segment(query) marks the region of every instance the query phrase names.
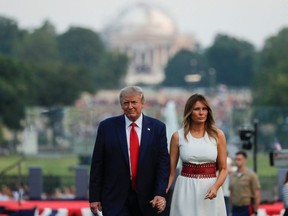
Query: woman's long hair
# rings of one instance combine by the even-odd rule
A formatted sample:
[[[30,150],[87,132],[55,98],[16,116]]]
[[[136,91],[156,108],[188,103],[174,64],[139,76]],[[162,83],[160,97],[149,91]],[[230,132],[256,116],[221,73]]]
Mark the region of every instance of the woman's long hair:
[[[202,103],[207,107],[208,113],[207,118],[205,124],[205,129],[210,137],[213,137],[217,142],[218,138],[218,134],[217,129],[215,125],[215,121],[213,115],[212,110],[208,102],[204,96],[200,94],[192,94],[194,95],[190,96],[185,105],[183,120],[184,134],[185,139],[187,140],[187,134],[189,133],[190,129],[190,125],[192,124],[192,120],[191,115],[194,107],[197,101],[201,102]]]

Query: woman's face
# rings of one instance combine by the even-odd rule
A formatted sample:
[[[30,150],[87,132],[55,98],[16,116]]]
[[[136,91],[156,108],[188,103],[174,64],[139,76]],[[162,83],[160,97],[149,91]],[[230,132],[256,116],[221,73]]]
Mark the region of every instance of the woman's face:
[[[192,109],[191,117],[194,124],[195,123],[205,123],[207,118],[208,113],[208,109],[206,105],[199,101],[198,100],[195,104],[195,105]]]

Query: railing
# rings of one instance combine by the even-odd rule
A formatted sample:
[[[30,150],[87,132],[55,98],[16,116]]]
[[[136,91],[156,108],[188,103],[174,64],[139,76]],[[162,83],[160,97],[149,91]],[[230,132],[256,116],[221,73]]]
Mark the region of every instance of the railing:
[[[0,178],[4,178],[3,177],[5,174],[7,172],[16,167],[17,167],[18,171],[17,176],[17,182],[20,186],[22,182],[22,181],[21,163],[25,160],[25,157],[21,157],[19,160],[12,164],[6,167],[2,170],[0,172]]]
[[[19,160],[3,169],[4,170],[0,171],[0,177],[6,173],[8,171],[12,169],[16,166],[18,167],[18,174],[21,174],[21,164],[23,160],[24,162],[25,158],[24,156],[19,159]]]

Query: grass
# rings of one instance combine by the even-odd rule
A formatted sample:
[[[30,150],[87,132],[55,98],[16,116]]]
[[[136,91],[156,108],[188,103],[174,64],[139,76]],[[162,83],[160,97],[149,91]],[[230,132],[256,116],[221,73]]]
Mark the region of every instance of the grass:
[[[77,155],[54,155],[50,156],[27,156],[21,164],[21,172],[23,175],[27,175],[29,171],[29,167],[37,166],[42,167],[44,175],[51,175],[70,176],[74,176],[73,167],[77,166],[79,162]],[[268,153],[259,153],[257,156],[257,174],[261,177],[268,177],[277,176],[278,169],[269,165],[269,157]],[[14,156],[5,156],[0,158],[0,172],[8,166],[18,161],[22,156],[12,155]],[[247,166],[253,170],[253,159],[252,155],[248,155],[248,162]],[[15,175],[18,171],[17,167],[15,167],[5,174],[8,175]]]
[[[42,167],[42,171],[44,175],[49,175],[70,176],[74,176],[73,166],[74,167],[78,165],[78,156],[76,155],[53,155],[51,156],[26,156],[24,159],[21,163],[21,171],[22,175],[28,175],[30,166],[31,167]],[[15,163],[22,158],[18,155],[14,155],[12,156],[7,156],[3,157],[3,155],[0,159],[0,172],[7,167]],[[18,169],[16,165],[15,167],[6,172],[5,175],[14,175],[18,174]]]
[[[269,157],[269,153],[259,153],[257,156],[257,173],[260,178],[263,177],[270,177],[274,176],[276,177],[278,172],[278,168],[274,167],[275,166],[270,166]],[[253,156],[249,154],[248,157],[248,161],[247,166],[252,169],[253,169]]]

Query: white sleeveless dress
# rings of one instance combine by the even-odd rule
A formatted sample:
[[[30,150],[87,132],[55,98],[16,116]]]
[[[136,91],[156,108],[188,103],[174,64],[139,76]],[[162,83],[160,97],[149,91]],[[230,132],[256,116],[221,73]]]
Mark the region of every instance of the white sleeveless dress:
[[[180,174],[177,179],[175,185],[171,205],[170,216],[226,216],[225,204],[224,199],[222,188],[220,187],[217,193],[217,197],[211,200],[209,199],[204,199],[206,194],[208,190],[216,181],[216,177],[210,178],[191,178],[183,176]],[[217,154],[217,145],[216,140],[212,138],[210,139],[206,131],[204,137],[200,138],[194,138],[189,132],[188,136],[187,134],[188,142],[184,139],[184,132],[183,128],[178,131],[179,137],[179,141],[180,157],[183,162],[198,164],[216,162]]]

